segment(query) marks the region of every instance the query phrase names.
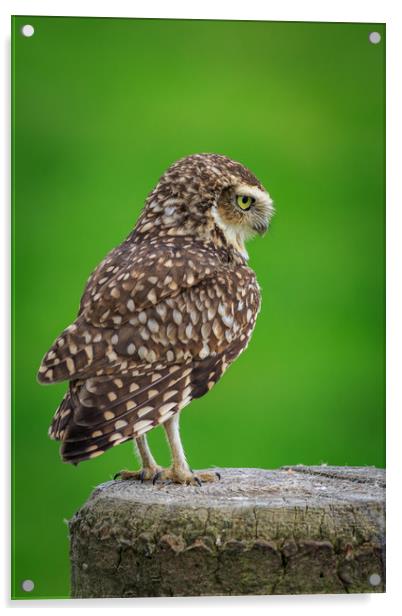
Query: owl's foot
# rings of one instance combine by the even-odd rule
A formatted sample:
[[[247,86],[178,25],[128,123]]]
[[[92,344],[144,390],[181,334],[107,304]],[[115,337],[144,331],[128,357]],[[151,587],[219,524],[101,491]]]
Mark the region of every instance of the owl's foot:
[[[153,485],[158,481],[167,481],[180,484],[189,485],[195,485],[202,486],[202,482],[213,482],[221,479],[220,474],[216,472],[206,473],[195,473],[190,469],[173,466],[169,468],[160,470],[156,472],[153,478]]]
[[[155,475],[163,470],[162,467],[156,466],[148,466],[136,471],[122,470],[114,475],[114,479],[127,480],[132,480],[132,479],[141,481],[142,484],[144,481],[153,479]]]

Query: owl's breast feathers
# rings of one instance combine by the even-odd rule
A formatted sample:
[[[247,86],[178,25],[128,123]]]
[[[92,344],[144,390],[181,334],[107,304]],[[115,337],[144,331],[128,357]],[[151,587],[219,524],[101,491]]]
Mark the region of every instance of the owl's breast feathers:
[[[51,437],[63,441],[62,454],[64,460],[75,463],[97,456],[110,447],[133,437],[137,437],[163,422],[195,398],[204,394],[216,383],[230,364],[248,344],[260,305],[260,295],[254,272],[240,259],[230,259],[225,251],[210,242],[197,241],[192,237],[172,237],[156,243],[130,237],[108,255],[91,276],[82,298],[78,317],[72,325],[62,332],[44,358],[37,378],[45,384],[69,379],[70,387],[55,416],[49,432]]]

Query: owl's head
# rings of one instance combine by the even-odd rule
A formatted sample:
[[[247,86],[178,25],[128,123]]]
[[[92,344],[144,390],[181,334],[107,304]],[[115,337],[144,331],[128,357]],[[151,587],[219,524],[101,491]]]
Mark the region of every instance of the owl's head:
[[[139,232],[152,230],[160,236],[189,235],[198,234],[205,235],[217,228],[227,243],[231,245],[246,258],[245,240],[256,234],[262,234],[266,232],[274,212],[272,199],[258,179],[243,165],[224,156],[216,154],[195,154],[179,160],[170,166],[148,198],[144,212],[137,228]]]

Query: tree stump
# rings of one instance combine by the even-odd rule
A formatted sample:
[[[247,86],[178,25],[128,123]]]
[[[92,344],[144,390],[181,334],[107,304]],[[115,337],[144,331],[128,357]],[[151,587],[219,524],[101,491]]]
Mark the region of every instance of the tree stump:
[[[385,592],[385,560],[384,501],[385,471],[371,467],[294,466],[273,470],[251,469],[216,469],[221,475],[221,481],[196,487],[133,481],[110,481],[99,486],[69,523],[73,597],[131,597],[332,593]]]

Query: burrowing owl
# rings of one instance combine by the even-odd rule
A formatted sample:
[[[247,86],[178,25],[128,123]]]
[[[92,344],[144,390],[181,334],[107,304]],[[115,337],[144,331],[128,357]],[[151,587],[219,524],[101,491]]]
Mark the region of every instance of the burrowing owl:
[[[62,441],[61,454],[63,460],[74,464],[101,455],[104,451],[129,439],[134,439],[142,462],[141,471],[121,471],[120,478],[154,479],[159,478],[187,484],[214,479],[214,473],[194,474],[187,465],[179,434],[179,413],[190,401],[207,393],[248,344],[260,305],[260,293],[254,272],[248,267],[245,240],[257,233],[262,235],[267,229],[274,210],[270,196],[252,173],[241,164],[218,154],[197,154],[181,159],[170,166],[147,199],[136,226],[123,243],[109,253],[88,279],[76,320],[60,334],[42,361],[38,376],[41,384],[69,380],[69,388],[54,416],[49,432],[50,438]],[[147,443],[145,433],[163,423],[172,452],[172,466],[162,470],[154,460]]]

